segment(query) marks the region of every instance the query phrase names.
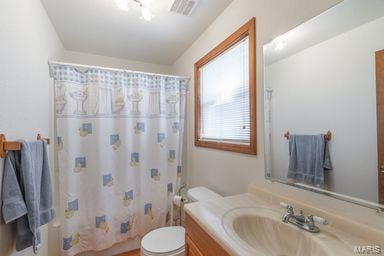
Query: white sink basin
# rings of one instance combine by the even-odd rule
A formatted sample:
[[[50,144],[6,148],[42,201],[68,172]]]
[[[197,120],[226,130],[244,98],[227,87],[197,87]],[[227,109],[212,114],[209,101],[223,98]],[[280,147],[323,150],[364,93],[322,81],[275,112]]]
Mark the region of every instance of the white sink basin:
[[[353,254],[353,250],[334,235],[323,230],[319,233],[315,234],[305,231],[296,227],[291,224],[283,223],[281,219],[282,213],[265,208],[248,207],[250,208],[237,208],[229,211],[223,216],[222,223],[227,234],[238,243],[240,243],[252,255],[281,256],[314,256],[349,255]]]

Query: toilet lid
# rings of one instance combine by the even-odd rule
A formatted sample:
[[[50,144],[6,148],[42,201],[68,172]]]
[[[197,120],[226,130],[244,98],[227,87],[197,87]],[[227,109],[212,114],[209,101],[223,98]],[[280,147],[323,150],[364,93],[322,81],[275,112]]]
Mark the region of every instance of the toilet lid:
[[[144,250],[155,253],[162,253],[171,252],[179,249],[185,245],[185,231],[184,227],[175,226],[173,227],[166,227],[157,229],[150,232],[144,236],[141,242],[141,245]]]

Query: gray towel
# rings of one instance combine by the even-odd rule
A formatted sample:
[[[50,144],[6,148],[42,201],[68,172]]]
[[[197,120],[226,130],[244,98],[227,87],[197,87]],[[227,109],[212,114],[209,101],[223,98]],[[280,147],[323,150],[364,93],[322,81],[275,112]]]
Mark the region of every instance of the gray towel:
[[[52,200],[52,192],[49,166],[45,141],[41,140],[39,141],[29,142],[21,141],[21,151],[8,151],[4,166],[2,190],[2,211],[5,224],[16,220],[17,224],[16,250],[20,251],[33,245],[35,254],[40,242],[40,234],[39,227],[47,223],[55,217]]]
[[[331,170],[332,168],[328,145],[328,141],[324,139],[324,134],[319,135],[289,135],[289,165],[287,177],[313,185],[324,185],[324,170],[326,169]]]

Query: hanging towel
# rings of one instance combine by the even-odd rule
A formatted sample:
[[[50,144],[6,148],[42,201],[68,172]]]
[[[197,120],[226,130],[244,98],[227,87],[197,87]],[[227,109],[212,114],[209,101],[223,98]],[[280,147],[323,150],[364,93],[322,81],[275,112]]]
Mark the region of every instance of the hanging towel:
[[[313,185],[324,185],[324,170],[331,170],[332,168],[328,145],[328,141],[324,137],[324,133],[319,135],[289,135],[289,165],[287,177]]]
[[[17,224],[16,241],[16,250],[19,251],[32,246],[35,253],[40,244],[40,234],[39,227],[47,223],[55,217],[52,200],[52,192],[50,174],[46,145],[46,141],[41,140],[30,142],[21,141],[21,151],[8,151],[4,166],[2,190],[2,213],[5,224],[16,220]]]

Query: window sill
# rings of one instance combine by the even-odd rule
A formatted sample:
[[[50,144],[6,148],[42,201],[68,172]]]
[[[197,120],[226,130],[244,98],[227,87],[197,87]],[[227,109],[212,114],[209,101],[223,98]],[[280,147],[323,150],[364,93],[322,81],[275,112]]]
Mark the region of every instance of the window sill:
[[[195,146],[221,150],[240,153],[248,154],[252,155],[256,155],[257,151],[256,147],[256,143],[247,144],[235,143],[226,142],[222,141],[202,140],[195,140]]]

